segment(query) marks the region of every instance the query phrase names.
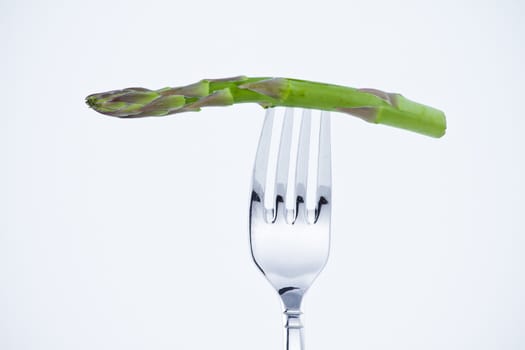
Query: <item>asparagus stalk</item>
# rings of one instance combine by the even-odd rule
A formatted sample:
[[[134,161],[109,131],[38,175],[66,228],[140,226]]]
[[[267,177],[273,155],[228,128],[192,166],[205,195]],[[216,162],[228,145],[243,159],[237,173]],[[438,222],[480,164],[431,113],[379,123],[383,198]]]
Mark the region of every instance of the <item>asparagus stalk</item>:
[[[107,115],[125,118],[153,116],[161,116],[190,111],[199,111],[202,107],[213,106],[226,106],[238,103],[257,103],[266,109],[277,106],[298,107],[340,112],[359,117],[368,122],[388,125],[416,132],[433,137],[440,137],[445,134],[446,120],[443,111],[409,100],[400,94],[371,89],[361,89],[296,79],[240,76],[226,79],[206,79],[187,86],[154,90],[142,88],[128,88],[89,95],[86,99],[86,103],[98,112]]]

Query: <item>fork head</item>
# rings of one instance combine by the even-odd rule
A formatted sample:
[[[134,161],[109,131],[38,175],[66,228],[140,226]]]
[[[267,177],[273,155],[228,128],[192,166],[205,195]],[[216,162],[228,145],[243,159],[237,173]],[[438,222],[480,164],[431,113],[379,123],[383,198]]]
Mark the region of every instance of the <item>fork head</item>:
[[[322,112],[318,115],[312,116],[312,111],[307,109],[299,114],[289,107],[283,112],[274,108],[267,110],[257,152],[253,174],[250,210],[250,241],[252,257],[258,267],[280,295],[285,307],[289,309],[299,310],[303,296],[325,265],[329,254],[330,236],[331,192],[330,119],[329,112]]]

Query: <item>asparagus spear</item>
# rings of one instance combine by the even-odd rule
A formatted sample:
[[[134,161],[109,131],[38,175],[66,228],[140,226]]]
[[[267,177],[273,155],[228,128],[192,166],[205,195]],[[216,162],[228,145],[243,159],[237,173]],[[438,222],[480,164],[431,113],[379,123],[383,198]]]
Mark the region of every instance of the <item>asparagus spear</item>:
[[[266,108],[281,106],[307,108],[341,112],[359,117],[368,122],[388,125],[416,132],[433,137],[440,137],[445,134],[446,120],[443,112],[434,108],[408,100],[400,94],[371,89],[360,89],[296,79],[241,76],[227,79],[206,79],[187,86],[154,90],[142,88],[128,88],[89,95],[86,99],[86,103],[98,112],[107,115],[126,118],[153,116],[161,116],[190,111],[199,111],[201,107],[214,106],[226,106],[238,103],[257,103]]]

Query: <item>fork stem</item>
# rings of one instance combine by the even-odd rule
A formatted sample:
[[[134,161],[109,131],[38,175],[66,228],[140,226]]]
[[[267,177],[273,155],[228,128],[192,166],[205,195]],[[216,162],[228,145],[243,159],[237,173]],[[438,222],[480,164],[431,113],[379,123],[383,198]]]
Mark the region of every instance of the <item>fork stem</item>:
[[[285,319],[286,336],[285,343],[285,350],[304,350],[303,330],[303,326],[300,317],[302,313],[299,309],[287,309],[284,311]]]

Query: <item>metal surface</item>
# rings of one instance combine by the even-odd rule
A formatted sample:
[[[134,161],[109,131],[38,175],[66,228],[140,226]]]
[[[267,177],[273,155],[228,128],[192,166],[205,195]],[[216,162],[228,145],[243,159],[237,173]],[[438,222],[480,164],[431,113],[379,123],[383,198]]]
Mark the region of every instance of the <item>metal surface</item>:
[[[284,110],[273,108],[267,110],[261,134],[254,167],[250,208],[250,241],[252,257],[260,270],[278,293],[281,299],[285,317],[286,339],[286,350],[304,350],[301,317],[301,303],[304,295],[325,265],[328,258],[330,242],[331,185],[330,117],[328,111],[313,116],[311,110],[303,110],[299,116],[292,108]]]

